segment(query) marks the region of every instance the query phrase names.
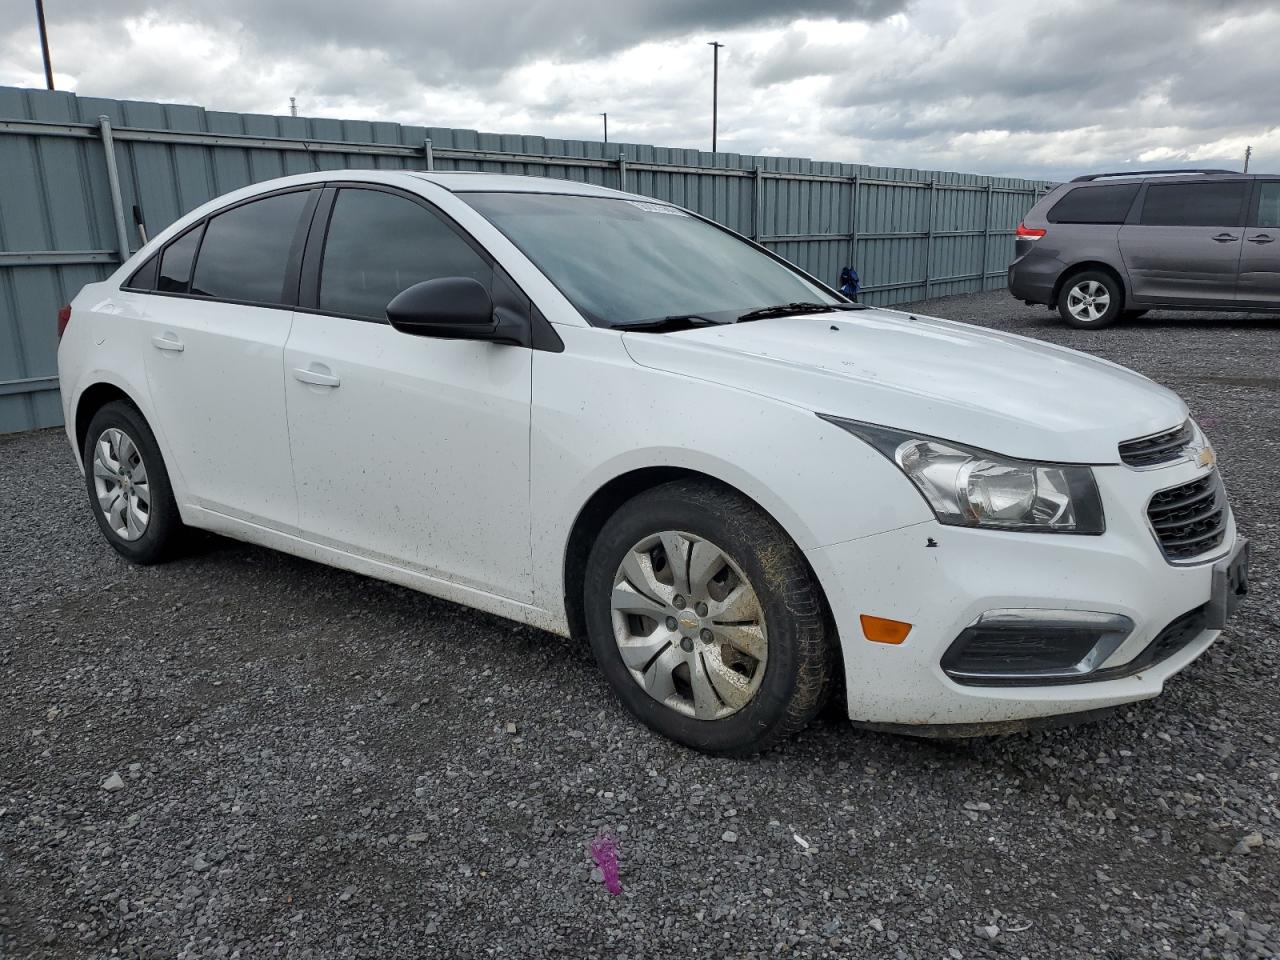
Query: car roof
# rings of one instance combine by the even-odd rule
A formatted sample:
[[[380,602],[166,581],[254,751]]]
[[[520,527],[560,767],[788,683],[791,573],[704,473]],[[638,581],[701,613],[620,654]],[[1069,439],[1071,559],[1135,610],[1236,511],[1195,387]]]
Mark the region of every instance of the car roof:
[[[541,177],[469,171],[406,171],[411,176],[428,181],[454,193],[479,192],[514,192],[622,198],[634,198],[635,195],[600,185],[578,181]]]

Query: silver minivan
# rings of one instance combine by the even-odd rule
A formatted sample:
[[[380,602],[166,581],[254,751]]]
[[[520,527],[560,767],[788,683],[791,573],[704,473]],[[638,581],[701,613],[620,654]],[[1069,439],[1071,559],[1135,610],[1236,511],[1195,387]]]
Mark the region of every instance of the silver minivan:
[[[1156,309],[1219,311],[1280,311],[1280,176],[1243,174],[1217,170],[1156,170],[1082,176],[1057,187],[1036,203],[1016,230],[1015,257],[1008,270],[1009,292],[1023,302],[1057,308],[1066,324],[1080,328],[1097,328]]]

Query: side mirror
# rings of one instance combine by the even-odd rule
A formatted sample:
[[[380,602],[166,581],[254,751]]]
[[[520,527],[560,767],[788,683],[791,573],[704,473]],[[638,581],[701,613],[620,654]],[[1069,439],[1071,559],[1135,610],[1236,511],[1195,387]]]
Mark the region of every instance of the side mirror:
[[[386,311],[391,325],[401,332],[414,335],[461,339],[491,339],[486,334],[496,327],[493,302],[487,289],[477,280],[467,277],[446,277],[420,282],[397,294],[387,306]]]

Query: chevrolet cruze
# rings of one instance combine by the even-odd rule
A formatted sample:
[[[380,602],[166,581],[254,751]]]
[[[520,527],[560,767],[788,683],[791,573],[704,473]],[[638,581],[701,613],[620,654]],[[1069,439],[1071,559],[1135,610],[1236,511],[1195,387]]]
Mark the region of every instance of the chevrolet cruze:
[[[754,752],[803,727],[835,690],[854,721],[901,731],[965,735],[1151,698],[1216,639],[1247,585],[1248,547],[1238,536],[1210,446],[1179,397],[1132,371],[1067,349],[938,319],[856,305],[756,244],[676,206],[584,183],[486,174],[345,170],[263,182],[212,201],[169,226],[105,281],[86,286],[60,316],[59,365],[67,428],[102,535],[126,559],[149,564],[175,554],[187,528],[201,528],[379,578],[588,642],[606,679],[626,707],[655,730],[698,749],[731,755]]]

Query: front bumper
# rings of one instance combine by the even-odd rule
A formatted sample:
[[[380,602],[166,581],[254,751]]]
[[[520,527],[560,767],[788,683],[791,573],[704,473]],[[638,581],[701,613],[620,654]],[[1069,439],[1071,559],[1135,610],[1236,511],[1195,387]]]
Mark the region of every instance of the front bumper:
[[[1156,470],[1136,471],[1120,465],[1094,468],[1106,512],[1107,532],[1099,536],[1033,534],[954,527],[928,521],[874,536],[810,550],[807,555],[827,594],[842,643],[849,716],[857,722],[898,727],[991,725],[1100,710],[1159,695],[1166,680],[1200,655],[1219,636],[1220,618],[1181,619],[1194,626],[1152,657],[1152,647],[1175,622],[1194,612],[1206,613],[1214,596],[1215,564],[1236,549],[1236,530],[1229,515],[1224,540],[1213,553],[1188,564],[1171,564],[1165,559],[1146,520],[1145,506],[1153,491],[1186,482],[1207,472],[1188,462]],[[1132,630],[1092,665],[1098,675],[1065,682],[985,685],[957,681],[943,668],[943,659],[958,637],[988,612],[1009,610],[1111,614],[1132,621]],[[894,646],[866,641],[858,624],[863,613],[913,624],[904,643]]]

